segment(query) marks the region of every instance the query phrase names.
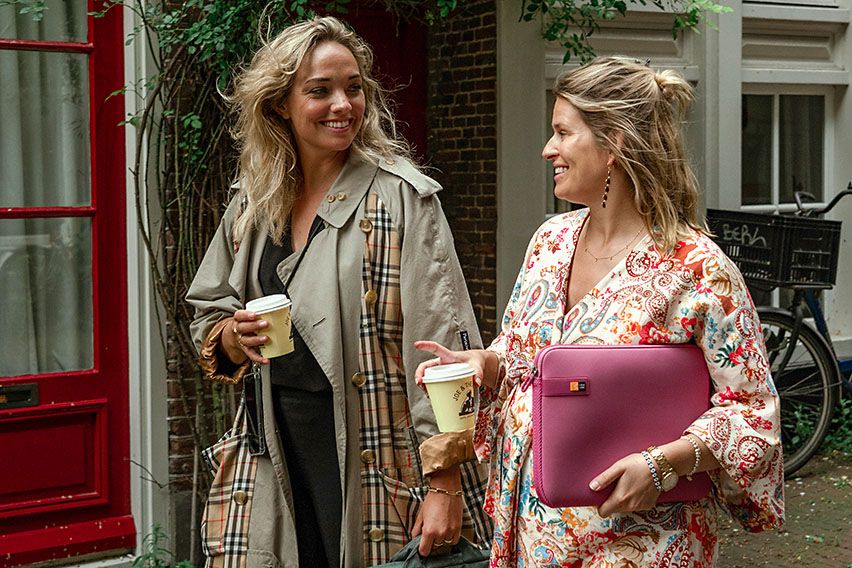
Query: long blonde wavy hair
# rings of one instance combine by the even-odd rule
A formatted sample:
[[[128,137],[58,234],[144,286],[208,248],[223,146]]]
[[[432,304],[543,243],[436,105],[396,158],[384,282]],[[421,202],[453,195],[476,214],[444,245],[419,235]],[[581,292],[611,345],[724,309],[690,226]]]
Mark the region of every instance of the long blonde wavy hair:
[[[686,156],[682,126],[686,113],[694,95],[692,86],[673,70],[656,71],[637,60],[623,57],[599,57],[578,68],[561,74],[555,81],[554,93],[568,102],[578,110],[601,146],[613,154],[617,165],[624,169],[631,181],[635,205],[658,245],[668,252],[692,229],[708,232],[698,212],[699,185]]]
[[[232,104],[237,117],[233,135],[240,151],[238,176],[240,197],[244,205],[233,229],[233,239],[240,242],[249,230],[263,229],[279,244],[289,221],[290,212],[298,196],[302,180],[296,144],[289,122],[280,116],[278,110],[291,92],[297,70],[305,59],[318,44],[329,41],[341,44],[353,54],[359,69],[365,101],[364,118],[350,149],[370,160],[410,158],[409,147],[397,134],[395,121],[382,88],[372,76],[373,54],[369,46],[356,34],[335,17],[320,17],[290,26],[258,50],[247,67],[237,76],[232,93],[224,98]]]

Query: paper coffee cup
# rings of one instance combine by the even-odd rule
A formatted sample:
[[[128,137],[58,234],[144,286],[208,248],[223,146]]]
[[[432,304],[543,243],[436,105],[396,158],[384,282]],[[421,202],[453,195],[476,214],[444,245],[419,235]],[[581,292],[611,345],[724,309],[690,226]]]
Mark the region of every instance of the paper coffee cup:
[[[457,363],[430,367],[425,370],[423,382],[426,387],[437,421],[438,429],[442,432],[454,432],[466,430],[474,426],[475,418],[475,403],[473,383],[475,371],[471,366],[465,363]]]
[[[283,294],[274,294],[246,302],[246,310],[253,312],[269,324],[264,330],[259,330],[259,334],[266,335],[268,339],[267,343],[259,348],[262,355],[267,358],[272,358],[291,353],[294,349],[290,310],[292,302]]]

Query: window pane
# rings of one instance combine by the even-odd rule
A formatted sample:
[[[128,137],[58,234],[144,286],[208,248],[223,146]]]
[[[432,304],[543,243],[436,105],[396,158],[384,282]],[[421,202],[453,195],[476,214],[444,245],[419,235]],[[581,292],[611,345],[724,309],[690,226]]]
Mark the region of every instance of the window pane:
[[[0,344],[3,348],[0,358],[0,376],[88,369],[93,367],[93,339],[91,218],[67,218],[63,219],[17,219],[0,221]]]
[[[11,39],[71,42],[87,42],[87,0],[43,0],[44,10],[21,14],[21,9],[31,7],[36,2],[29,2],[25,5],[6,4],[0,1],[0,38]]]
[[[742,171],[742,204],[747,205],[771,203],[772,163],[772,95],[743,95],[742,108],[742,153],[741,157]]]
[[[812,193],[821,202],[823,198],[824,124],[825,118],[824,97],[817,95],[780,95],[780,171],[779,182],[780,188],[779,197],[781,203],[794,202],[794,191],[806,191]]]
[[[77,54],[20,51],[0,51],[0,207],[77,206],[90,204],[89,99],[89,86],[86,55]]]

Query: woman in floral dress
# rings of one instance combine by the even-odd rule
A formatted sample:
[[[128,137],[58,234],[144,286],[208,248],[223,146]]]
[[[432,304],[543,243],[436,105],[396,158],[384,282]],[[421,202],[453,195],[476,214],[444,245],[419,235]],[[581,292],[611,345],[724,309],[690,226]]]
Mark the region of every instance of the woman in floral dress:
[[[749,531],[777,528],[783,521],[783,474],[779,427],[779,401],[770,376],[759,320],[740,273],[708,236],[697,211],[698,184],[686,160],[680,122],[692,98],[692,87],[673,71],[658,72],[632,59],[601,57],[556,79],[552,131],[542,156],[553,163],[556,197],[587,207],[548,219],[533,235],[502,321],[502,331],[487,350],[455,352],[427,340],[416,345],[437,355],[418,369],[418,378],[427,366],[462,361],[473,365],[482,384],[474,443],[479,459],[490,462],[490,479],[485,507],[497,525],[490,564],[496,567],[559,566],[582,567],[713,567],[718,551],[718,511],[724,508]],[[648,344],[695,342],[704,352],[714,389],[710,409],[687,427],[682,437],[662,445],[649,461],[641,448],[617,461],[588,483],[593,490],[612,489],[601,507],[551,508],[539,501],[534,483],[532,441],[532,389],[522,389],[537,351],[550,344]],[[715,484],[712,494],[700,501],[657,504],[659,495],[681,476],[707,470]]]

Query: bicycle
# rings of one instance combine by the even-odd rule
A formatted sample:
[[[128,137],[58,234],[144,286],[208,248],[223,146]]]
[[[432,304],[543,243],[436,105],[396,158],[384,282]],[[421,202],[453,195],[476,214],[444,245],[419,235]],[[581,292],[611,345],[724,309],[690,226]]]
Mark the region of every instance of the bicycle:
[[[852,373],[852,360],[838,360],[818,297],[819,291],[832,288],[836,282],[841,222],[820,218],[846,196],[852,194],[852,181],[848,188],[834,197],[825,208],[806,210],[802,198],[816,199],[803,191],[795,194],[798,211],[795,216],[748,213],[736,211],[707,210],[708,224],[722,250],[738,265],[750,288],[765,292],[780,288],[793,290],[793,297],[788,309],[760,305],[757,309],[766,345],[772,377],[781,401],[781,428],[785,475],[791,475],[811,459],[827,436],[837,402],[842,394],[843,384],[850,384],[844,377]]]

